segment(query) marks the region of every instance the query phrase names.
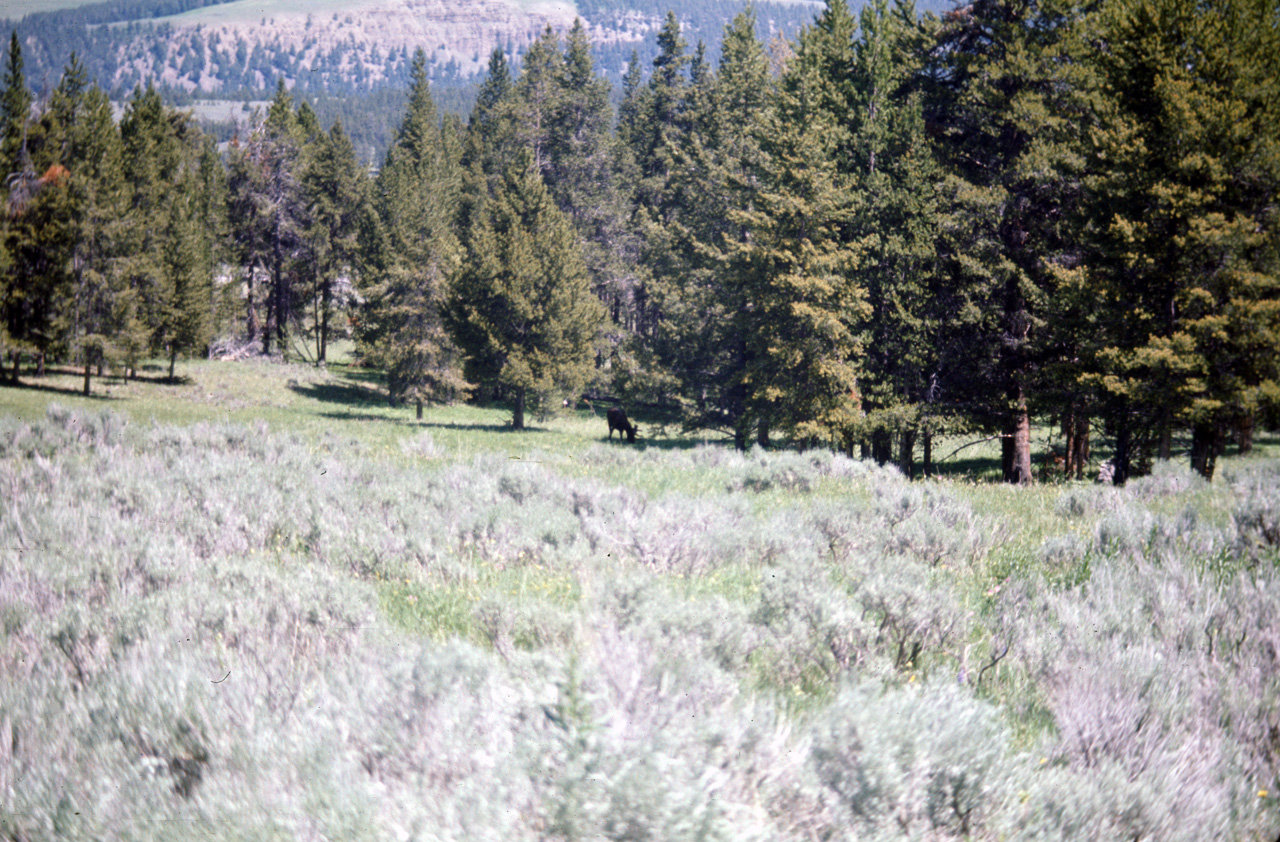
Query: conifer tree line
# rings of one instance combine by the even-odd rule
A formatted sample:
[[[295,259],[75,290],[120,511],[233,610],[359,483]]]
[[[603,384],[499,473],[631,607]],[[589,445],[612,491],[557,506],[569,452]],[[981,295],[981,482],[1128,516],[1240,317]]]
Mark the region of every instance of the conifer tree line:
[[[231,337],[269,355],[304,346],[320,362],[335,335],[354,337],[360,359],[384,372],[391,400],[416,406],[471,397],[506,400],[516,428],[586,391],[677,408],[686,428],[724,432],[741,448],[770,442],[829,447],[898,464],[907,475],[932,472],[937,437],[959,433],[999,437],[1007,482],[1032,481],[1032,420],[1053,424],[1063,470],[1082,478],[1097,436],[1107,438],[1116,483],[1146,469],[1153,459],[1185,455],[1206,478],[1229,443],[1248,451],[1255,427],[1280,420],[1280,10],[1276,0],[977,0],[941,15],[918,15],[910,0],[873,0],[856,13],[842,0],[834,0],[792,41],[761,42],[750,9],[727,25],[718,63],[684,40],[678,18],[668,14],[651,67],[632,61],[616,114],[581,23],[562,36],[547,30],[515,68],[496,50],[469,121],[440,116],[432,99],[423,52],[414,56],[409,102],[394,143],[376,172],[361,168],[340,123],[326,130],[282,85],[253,130],[220,155],[182,114],[165,109],[152,89],[136,91],[119,122],[74,59],[48,101],[33,103],[23,81],[20,45],[12,41],[4,79],[0,160],[9,176],[3,244],[3,341],[16,380],[19,355],[70,361],[89,374],[105,365],[133,370],[145,356],[195,354]]]

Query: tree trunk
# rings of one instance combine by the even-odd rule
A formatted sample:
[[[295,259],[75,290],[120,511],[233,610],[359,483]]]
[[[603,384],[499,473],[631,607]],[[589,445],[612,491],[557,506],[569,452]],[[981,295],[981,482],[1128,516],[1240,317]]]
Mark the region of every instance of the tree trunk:
[[[269,291],[266,297],[267,314],[261,329],[262,343],[262,352],[264,356],[269,356],[272,340],[272,321],[275,314],[275,296],[274,291]]]
[[[1194,425],[1191,452],[1191,467],[1208,481],[1212,480],[1216,465],[1218,430],[1217,426],[1210,422],[1201,422]]]
[[[315,329],[316,365],[323,361],[322,360],[323,349],[321,332],[320,327],[320,319],[318,297],[316,295],[316,302],[313,306],[313,318]]]
[[[21,352],[16,350],[11,352],[12,360],[12,381],[16,386],[20,381],[20,370]]]
[[[1077,448],[1076,442],[1077,428],[1077,408],[1073,402],[1070,407],[1064,412],[1062,419],[1062,434],[1064,438],[1064,462],[1063,469],[1065,477],[1070,478],[1074,473],[1076,469],[1075,457]]]
[[[1069,455],[1076,480],[1083,480],[1085,468],[1089,458],[1089,418],[1077,414],[1075,421],[1076,427],[1071,451]],[[1072,470],[1066,473],[1070,477]]]
[[[1253,446],[1255,423],[1255,416],[1251,411],[1241,416],[1238,423],[1237,432],[1239,451],[1239,455],[1246,455],[1252,452]]]
[[[1161,424],[1159,431],[1158,458],[1165,460],[1170,459],[1172,454],[1172,425],[1167,418]]]
[[[37,368],[35,376],[42,379],[45,375],[45,355],[42,351],[37,354]]]
[[[416,401],[416,417],[418,421],[422,420],[423,416],[423,401],[419,397]]]
[[[91,363],[86,360],[84,366],[83,393],[86,397],[90,396]]]
[[[770,426],[767,419],[761,419],[757,425],[757,443],[760,447],[765,448],[769,447],[770,443],[769,438],[770,430]]]
[[[325,281],[322,290],[322,304],[320,316],[320,348],[318,361],[325,364],[327,360],[327,344],[329,329],[332,291],[331,286],[331,281]]]
[[[272,290],[271,295],[275,316],[275,330],[282,357],[286,362],[288,353],[287,340],[288,298],[285,293],[283,268],[284,264],[283,225],[280,208],[276,208],[272,241]]]
[[[923,474],[927,479],[933,475],[932,451],[932,432],[926,431],[922,434],[923,456]]]
[[[734,437],[735,449],[739,452],[746,452],[750,436],[750,423],[744,416],[739,416],[734,426]]]
[[[876,462],[882,466],[892,461],[892,436],[888,431],[880,430],[873,433],[871,439],[872,455]]]
[[[1021,485],[1029,485],[1032,481],[1030,434],[1030,423],[1025,396],[1019,387],[1017,399],[1017,406],[1013,420],[1013,429],[1010,472],[1006,478],[1011,483]]]
[[[1073,403],[1064,416],[1063,423],[1063,433],[1066,440],[1065,453],[1064,476],[1068,479],[1073,477],[1082,481],[1089,456],[1089,419],[1078,403]]]
[[[1127,418],[1122,418],[1117,433],[1115,452],[1113,459],[1114,468],[1112,484],[1120,487],[1126,483],[1130,472],[1131,455],[1130,450],[1130,434]]]
[[[524,430],[524,419],[525,411],[526,391],[526,387],[517,387],[514,391],[514,400],[512,425],[513,429],[520,430]]]
[[[914,479],[914,464],[913,460],[914,450],[914,445],[916,434],[914,430],[903,430],[900,437],[900,448],[898,464],[903,475],[909,479]]]
[[[168,380],[171,384],[174,380],[175,368],[177,351],[176,344],[170,346]]]

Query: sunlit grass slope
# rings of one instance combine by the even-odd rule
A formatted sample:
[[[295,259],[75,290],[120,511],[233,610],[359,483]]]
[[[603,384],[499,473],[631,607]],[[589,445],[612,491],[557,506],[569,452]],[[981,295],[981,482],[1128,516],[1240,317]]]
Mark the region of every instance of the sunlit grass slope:
[[[419,423],[409,408],[387,406],[375,375],[354,367],[194,362],[175,385],[150,369],[138,383],[96,379],[88,399],[71,371],[0,391],[0,839],[67,839],[202,839],[1121,840],[1273,839],[1280,828],[1280,576],[1280,461],[1227,459],[1212,486],[1172,463],[1122,489],[1075,483],[1015,489],[956,480],[908,483],[894,471],[820,451],[737,454],[721,443],[693,441],[641,414],[645,445],[606,443],[604,419],[583,409],[513,432],[502,408],[432,407]]]

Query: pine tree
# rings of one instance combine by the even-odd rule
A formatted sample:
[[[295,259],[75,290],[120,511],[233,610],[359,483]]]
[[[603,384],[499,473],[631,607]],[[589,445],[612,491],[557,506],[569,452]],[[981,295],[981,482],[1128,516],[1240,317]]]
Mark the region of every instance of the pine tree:
[[[463,376],[461,355],[445,327],[442,314],[450,294],[450,282],[460,262],[461,250],[455,230],[463,189],[461,138],[455,122],[441,123],[427,80],[425,55],[420,49],[414,56],[408,109],[374,187],[377,215],[366,218],[362,234],[365,256],[361,282],[365,299],[357,333],[363,353],[370,362],[385,370],[392,400],[414,400],[420,419],[424,401],[450,401],[470,390]]]
[[[208,266],[219,273],[230,256],[227,247],[230,227],[227,215],[228,193],[228,174],[222,157],[212,137],[206,135],[199,161],[199,215],[205,226],[204,247],[207,253],[205,257]],[[236,286],[229,283],[215,283],[210,293],[209,312],[210,336],[215,339],[229,336],[234,330],[234,311],[237,306]]]
[[[737,282],[744,290],[739,332],[746,338],[746,362],[742,378],[749,413],[792,434],[796,439],[848,446],[848,436],[858,417],[857,381],[862,367],[862,346],[858,328],[867,315],[864,292],[855,277],[864,250],[850,236],[851,182],[840,166],[840,144],[844,137],[839,121],[821,105],[830,83],[812,63],[804,61],[803,37],[798,59],[782,78],[777,101],[759,132],[761,152],[758,184],[747,207],[730,215],[751,232],[728,254],[737,268]]]
[[[31,96],[25,81],[21,44],[15,30],[11,36],[4,81],[4,89],[0,97],[0,173],[5,179],[5,206],[9,216],[23,212],[35,179],[28,160],[22,155],[31,111]],[[22,352],[31,348],[30,335],[39,319],[39,299],[21,278],[18,266],[19,233],[12,221],[6,226],[0,250],[0,341],[9,352],[12,363],[12,380],[17,383]]]
[[[612,133],[613,117],[609,101],[610,84],[595,73],[588,36],[582,22],[577,20],[565,39],[564,53],[556,63],[556,88],[543,177],[561,211],[568,215],[581,242],[593,289],[611,317],[610,345],[615,371],[624,370],[623,358],[628,355],[628,334],[636,325],[635,294],[638,281],[636,267],[641,241],[631,222],[631,196],[624,153]]]
[[[914,473],[913,449],[917,436],[924,437],[926,471],[930,470],[932,432],[947,422],[938,405],[939,355],[937,351],[938,323],[944,315],[935,307],[940,285],[936,254],[940,208],[937,185],[942,176],[926,134],[920,95],[915,89],[921,53],[912,40],[916,33],[914,6],[901,2],[892,13],[884,0],[877,0],[863,8],[849,66],[842,47],[840,66],[847,103],[849,134],[840,159],[854,183],[855,210],[851,236],[865,251],[856,276],[866,290],[869,313],[865,323],[866,369],[857,389],[867,415],[860,423],[862,435],[870,437],[872,453],[882,462],[890,460],[890,440],[897,437],[899,467],[908,477]]]
[[[528,150],[535,168],[546,183],[553,183],[553,147],[556,143],[557,117],[561,107],[563,70],[558,37],[549,25],[540,37],[534,40],[525,53],[519,75],[514,84],[511,103],[514,126],[514,142],[517,147]]]
[[[751,426],[761,418],[749,409],[746,373],[750,325],[743,321],[755,306],[743,275],[746,266],[731,257],[753,234],[750,223],[737,214],[755,203],[761,164],[759,140],[772,86],[752,14],[742,13],[726,30],[719,74],[701,68],[688,96],[699,116],[667,147],[669,165],[662,216],[649,221],[646,261],[653,275],[649,293],[661,318],[652,331],[652,342],[659,358],[677,380],[687,402],[685,425],[689,428],[731,429],[739,447],[746,447]]]
[[[111,265],[120,281],[113,293],[113,347],[128,369],[136,373],[138,363],[145,354],[163,354],[169,360],[169,377],[173,378],[177,356],[205,351],[212,333],[211,304],[213,293],[213,251],[210,240],[217,236],[216,222],[206,212],[211,200],[205,196],[206,179],[202,174],[201,158],[208,153],[205,139],[188,114],[165,108],[156,89],[136,90],[120,125],[128,208],[123,247]]]
[[[1071,209],[1081,207],[1081,170],[1092,86],[1087,43],[1076,31],[1084,16],[1072,0],[981,0],[948,16],[937,32],[938,43],[925,70],[932,81],[925,113],[941,135],[939,149],[950,176],[946,187],[950,209],[944,223],[943,265],[959,303],[940,343],[948,388],[978,425],[1002,433],[1004,479],[1017,484],[1031,483],[1030,416],[1044,379],[1046,356],[1055,343],[1048,315],[1064,269],[1080,262],[1079,223]]]
[[[84,372],[84,392],[89,393],[92,368],[101,368],[116,357],[118,298],[127,280],[124,269],[129,241],[129,190],[125,180],[122,142],[114,121],[111,103],[105,92],[96,85],[84,90],[84,71],[74,57],[54,97],[51,109],[67,128],[63,143],[75,205],[74,242],[70,265],[73,301],[62,313],[62,328],[71,351],[78,357]]]
[[[208,262],[209,252],[205,240],[208,234],[201,210],[199,169],[188,165],[173,183],[166,206],[162,243],[161,263],[164,276],[164,297],[160,306],[157,344],[168,353],[168,379],[173,382],[178,355],[201,351],[208,346],[212,329],[209,304],[212,294],[213,266]]]
[[[341,298],[339,284],[345,279],[348,284],[355,271],[359,241],[359,225],[367,209],[367,185],[363,170],[358,163],[354,147],[338,120],[327,135],[321,135],[303,178],[303,187],[307,204],[307,229],[304,236],[308,246],[313,285],[312,300],[317,363],[326,362],[331,321]]]
[[[11,36],[4,79],[4,89],[0,96],[0,114],[3,118],[2,133],[0,137],[0,169],[7,177],[19,171],[22,165],[21,155],[26,136],[26,131],[31,117],[32,97],[26,85],[21,43],[15,30]]]
[[[671,201],[665,190],[671,162],[671,148],[679,144],[679,136],[685,128],[689,82],[687,70],[691,60],[678,21],[673,12],[669,11],[658,37],[659,54],[653,60],[653,72],[646,86],[636,89],[624,106],[621,140],[628,148],[639,170],[638,203],[652,216],[659,219]]]
[[[592,345],[601,324],[602,310],[592,293],[579,245],[567,218],[560,212],[525,151],[507,171],[497,195],[479,207],[466,234],[466,254],[449,311],[452,331],[467,353],[475,379],[491,382],[511,394],[514,429],[524,429],[526,407],[546,409],[554,395],[577,391],[592,371]]]
[[[266,229],[269,246],[269,285],[266,329],[263,335],[263,354],[270,354],[272,327],[282,356],[288,357],[289,328],[294,316],[294,305],[298,292],[295,286],[295,259],[305,224],[305,207],[300,184],[306,128],[299,121],[293,105],[293,99],[281,78],[262,125],[258,150],[265,177],[259,210],[266,217]]]
[[[1274,0],[1220,0],[1208,4],[1173,0],[1115,0],[1099,15],[1100,65],[1106,81],[1094,143],[1093,214],[1097,235],[1087,291],[1104,303],[1090,381],[1100,386],[1108,418],[1117,438],[1117,482],[1148,452],[1169,456],[1173,428],[1191,427],[1191,466],[1209,479],[1228,430],[1248,430],[1255,413],[1275,407],[1280,396],[1280,253],[1280,219],[1274,203],[1280,187],[1280,35],[1270,22],[1280,13]]]
[[[265,281],[270,259],[270,234],[266,183],[267,169],[263,164],[265,140],[260,128],[256,127],[245,141],[233,137],[228,154],[226,202],[228,253],[242,273],[245,303],[245,334],[248,342],[270,341],[264,337],[267,327],[259,313],[266,294]]]

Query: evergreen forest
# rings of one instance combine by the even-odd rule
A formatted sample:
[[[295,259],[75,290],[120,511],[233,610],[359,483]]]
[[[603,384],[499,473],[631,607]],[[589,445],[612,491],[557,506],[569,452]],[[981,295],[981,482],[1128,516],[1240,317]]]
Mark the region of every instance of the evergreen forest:
[[[909,0],[874,0],[856,13],[842,0],[832,0],[793,38],[761,41],[751,8],[726,26],[718,55],[687,38],[674,12],[659,32],[652,61],[630,60],[617,107],[584,26],[542,34],[516,64],[495,49],[468,120],[438,110],[423,50],[410,59],[408,96],[397,133],[377,166],[362,165],[341,119],[324,126],[311,103],[281,82],[248,131],[220,145],[150,85],[136,87],[121,115],[76,55],[47,93],[33,94],[15,32],[0,81],[0,166],[7,177],[0,254],[0,338],[7,381],[38,377],[52,361],[77,367],[87,395],[105,372],[135,373],[142,361],[162,356],[171,379],[184,356],[278,356],[324,363],[335,339],[354,339],[360,360],[382,372],[391,401],[416,409],[463,400],[504,403],[515,429],[582,399],[606,398],[674,413],[685,428],[723,435],[735,444],[829,449],[895,464],[908,478],[932,472],[935,440],[958,433],[1000,437],[1004,480],[1021,485],[1033,481],[1032,426],[1050,424],[1060,445],[1044,458],[1080,478],[1100,437],[1113,455],[1105,469],[1117,485],[1176,455],[1207,479],[1228,445],[1248,453],[1255,429],[1280,423],[1280,5],[1274,0],[980,0],[940,14],[919,13]]]

